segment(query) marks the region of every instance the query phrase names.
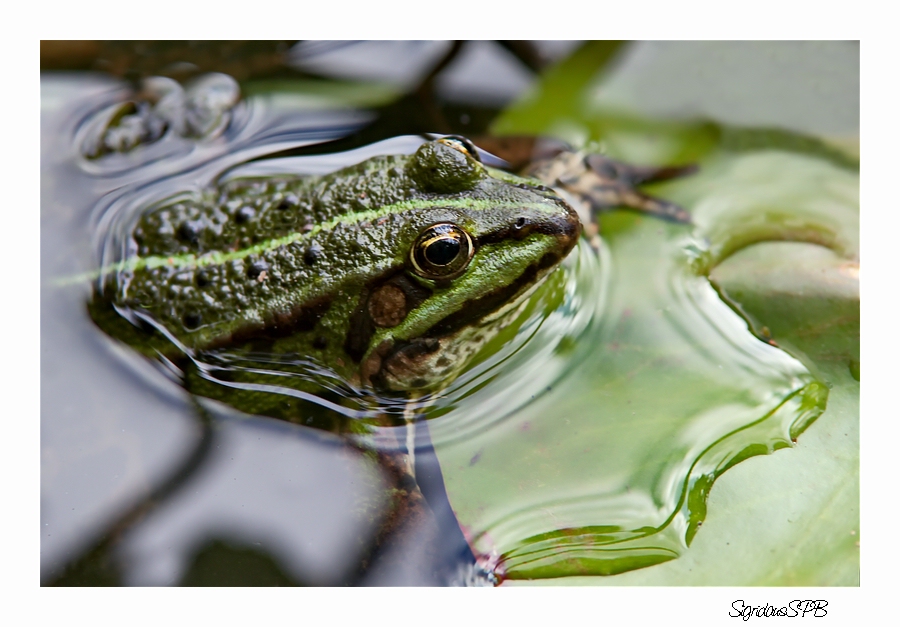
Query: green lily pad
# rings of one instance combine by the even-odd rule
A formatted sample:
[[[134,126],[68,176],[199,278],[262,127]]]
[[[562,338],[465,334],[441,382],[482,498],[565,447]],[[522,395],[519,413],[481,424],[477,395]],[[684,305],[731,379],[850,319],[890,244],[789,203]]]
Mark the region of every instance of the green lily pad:
[[[859,290],[855,263],[817,245],[789,242],[769,242],[751,246],[733,255],[712,271],[711,277],[725,297],[734,301],[760,336],[768,337],[802,359],[830,388],[827,410],[805,431],[791,450],[744,461],[717,480],[707,503],[707,517],[689,550],[679,559],[651,569],[638,570],[609,578],[565,578],[540,583],[644,585],[859,585]]]

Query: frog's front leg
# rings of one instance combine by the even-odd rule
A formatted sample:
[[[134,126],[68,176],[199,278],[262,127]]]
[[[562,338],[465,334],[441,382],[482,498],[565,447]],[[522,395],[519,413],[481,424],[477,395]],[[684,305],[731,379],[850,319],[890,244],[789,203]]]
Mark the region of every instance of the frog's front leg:
[[[562,141],[526,136],[483,138],[475,141],[479,146],[506,160],[512,169],[534,177],[555,189],[568,200],[578,212],[588,238],[594,240],[597,232],[597,217],[601,212],[619,208],[636,210],[662,219],[683,223],[691,223],[690,215],[677,204],[645,194],[637,189],[639,185],[671,179],[695,172],[697,168],[693,165],[655,167],[635,166],[614,160],[604,155],[576,151]]]
[[[589,206],[592,224],[600,212],[617,208],[626,208],[646,213],[662,219],[683,223],[691,223],[690,215],[680,206],[669,201],[644,194],[637,189],[638,185],[666,180],[692,173],[698,169],[694,165],[653,167],[632,166],[599,154],[585,154],[579,151],[562,153],[550,160],[536,162],[529,171],[532,176],[575,195]]]

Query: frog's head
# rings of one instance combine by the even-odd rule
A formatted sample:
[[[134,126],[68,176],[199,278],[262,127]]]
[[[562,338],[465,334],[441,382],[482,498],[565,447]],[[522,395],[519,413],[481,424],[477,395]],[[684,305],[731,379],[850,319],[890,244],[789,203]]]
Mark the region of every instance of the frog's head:
[[[582,227],[575,211],[553,191],[533,181],[488,168],[481,163],[474,147],[463,138],[445,138],[423,144],[408,162],[407,171],[415,190],[393,235],[397,263],[394,270],[371,281],[352,318],[345,350],[360,361],[361,382],[392,390],[424,390],[437,388],[457,375],[480,348],[499,331],[538,284],[566,257],[578,240]]]

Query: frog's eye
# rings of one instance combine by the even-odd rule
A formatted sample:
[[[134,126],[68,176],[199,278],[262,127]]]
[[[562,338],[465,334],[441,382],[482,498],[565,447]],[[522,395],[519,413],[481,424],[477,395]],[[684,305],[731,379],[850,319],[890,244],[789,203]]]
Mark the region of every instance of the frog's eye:
[[[471,141],[464,137],[455,135],[449,135],[437,140],[437,142],[451,147],[467,155],[476,161],[481,162],[481,159],[477,149]]]
[[[410,260],[416,274],[427,279],[451,279],[462,273],[468,265],[474,253],[474,247],[470,236],[462,228],[450,223],[438,223],[424,230],[417,239],[410,253]]]

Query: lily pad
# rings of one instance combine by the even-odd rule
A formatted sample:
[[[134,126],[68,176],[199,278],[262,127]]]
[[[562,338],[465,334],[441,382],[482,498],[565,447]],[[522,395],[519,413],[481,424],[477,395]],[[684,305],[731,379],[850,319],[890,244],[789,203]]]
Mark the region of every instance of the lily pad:
[[[689,550],[679,560],[610,578],[566,578],[542,583],[644,585],[859,585],[859,294],[855,263],[817,245],[791,242],[769,242],[751,246],[733,255],[712,271],[711,277],[724,295],[739,307],[755,330],[798,356],[830,387],[827,409],[789,451],[744,461],[717,480],[707,503],[707,518]]]

